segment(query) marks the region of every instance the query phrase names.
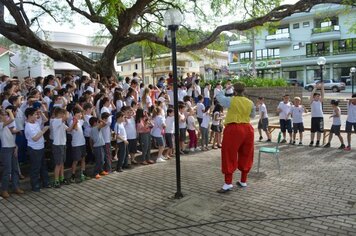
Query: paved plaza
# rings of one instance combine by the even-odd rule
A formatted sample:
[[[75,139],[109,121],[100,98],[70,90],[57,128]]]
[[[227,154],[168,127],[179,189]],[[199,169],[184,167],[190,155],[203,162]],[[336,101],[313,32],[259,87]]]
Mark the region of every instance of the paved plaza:
[[[90,180],[80,184],[73,184],[57,189],[44,190],[40,193],[27,192],[22,196],[13,195],[8,200],[0,199],[0,235],[356,235],[356,151],[347,152],[336,149],[338,140],[334,139],[333,148],[312,148],[305,146],[281,145],[281,160],[282,170],[279,176],[275,158],[263,156],[260,173],[256,170],[258,148],[267,144],[256,141],[255,164],[249,176],[248,189],[238,189],[223,195],[215,192],[223,185],[223,176],[220,171],[220,150],[211,150],[182,156],[182,187],[184,198],[179,200],[173,198],[176,186],[175,177],[175,159],[165,163],[139,167],[120,173],[114,173],[99,180]],[[234,181],[240,180],[238,171],[234,177]],[[310,141],[306,134],[305,145]],[[274,131],[274,141],[278,132]]]

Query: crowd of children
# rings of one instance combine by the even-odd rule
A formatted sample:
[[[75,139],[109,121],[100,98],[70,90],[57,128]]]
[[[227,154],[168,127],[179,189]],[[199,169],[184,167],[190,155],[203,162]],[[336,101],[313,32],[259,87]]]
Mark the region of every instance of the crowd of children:
[[[3,168],[1,188],[1,197],[8,198],[10,181],[16,194],[23,194],[18,181],[23,177],[18,162],[30,162],[30,180],[32,191],[38,192],[43,188],[59,188],[64,184],[76,183],[92,178],[98,179],[115,171],[120,172],[134,164],[146,165],[164,162],[172,158],[175,152],[183,153],[208,150],[208,144],[212,143],[212,149],[221,148],[224,113],[224,108],[214,99],[221,91],[225,91],[225,96],[233,96],[233,87],[229,79],[224,89],[219,82],[214,89],[213,101],[210,100],[211,85],[207,82],[202,90],[198,79],[194,78],[178,84],[178,108],[179,134],[175,136],[173,102],[173,86],[169,77],[166,82],[162,77],[156,85],[144,85],[135,72],[132,78],[127,77],[124,81],[119,81],[112,77],[99,78],[98,74],[94,73],[90,76],[79,77],[67,76],[60,78],[50,75],[33,79],[27,76],[23,81],[5,76],[1,77],[0,89],[2,110],[0,110],[0,136],[1,142],[0,157]],[[280,127],[283,134],[282,144],[286,142],[286,132],[288,132],[291,144],[296,144],[296,136],[299,131],[299,144],[302,145],[304,128],[303,123],[303,113],[308,112],[301,104],[301,98],[295,97],[293,106],[289,100],[289,96],[285,95],[277,110],[280,120]],[[325,146],[329,148],[333,133],[339,137],[341,144],[340,149],[351,150],[351,129],[356,130],[356,94],[348,105],[348,117],[346,122],[347,142],[346,147],[340,132],[341,121],[338,101],[333,101],[334,112],[332,116],[333,122],[329,141]],[[314,90],[310,99],[311,105],[311,139],[310,146],[314,145],[315,132],[316,136],[315,146],[319,146],[324,124],[322,106],[324,90],[321,86],[321,95]],[[267,141],[271,142],[271,135],[268,131],[268,113],[262,97],[258,99],[260,117],[258,128],[261,142],[263,130],[267,136]],[[49,181],[46,157],[50,157],[54,170],[54,183]],[[64,164],[71,166],[71,177],[67,180],[64,175]],[[89,174],[86,169],[86,163],[94,163],[94,172]],[[151,147],[159,149],[157,158],[151,158]],[[179,140],[179,150],[174,149],[175,137]],[[189,136],[189,142],[186,147],[187,132]],[[78,163],[81,171],[77,174]],[[118,161],[114,167],[113,161]],[[138,152],[142,153],[138,159]]]
[[[18,161],[30,163],[30,180],[32,191],[38,192],[43,188],[59,188],[63,185],[79,182],[92,178],[98,179],[115,171],[120,172],[134,164],[146,165],[164,162],[174,156],[175,151],[185,154],[191,152],[208,150],[208,144],[213,140],[213,148],[221,147],[223,108],[218,104],[211,110],[210,92],[211,87],[208,82],[204,88],[200,87],[198,79],[192,78],[189,83],[181,82],[178,89],[179,133],[180,148],[176,151],[173,144],[175,138],[172,82],[160,80],[156,86],[143,84],[135,72],[132,78],[127,77],[124,81],[118,81],[112,77],[99,78],[98,74],[94,73],[90,76],[79,77],[67,76],[61,78],[51,75],[34,79],[27,77],[21,82],[16,78],[2,76],[0,86],[2,111],[0,117],[1,148],[0,153],[3,170],[1,189],[3,198],[9,197],[9,183],[12,182],[14,193],[21,194],[24,192],[19,187],[19,180],[22,176]],[[54,180],[50,183],[48,175],[47,162],[48,156],[54,168]],[[64,165],[71,166],[71,176],[67,180],[64,175]],[[158,158],[151,158],[151,147],[158,148]],[[90,174],[86,169],[86,163],[94,163],[94,171]],[[186,146],[187,132],[189,136],[189,144]],[[143,153],[138,159],[137,152]],[[115,167],[113,161],[118,161]],[[80,172],[76,173],[79,165]]]

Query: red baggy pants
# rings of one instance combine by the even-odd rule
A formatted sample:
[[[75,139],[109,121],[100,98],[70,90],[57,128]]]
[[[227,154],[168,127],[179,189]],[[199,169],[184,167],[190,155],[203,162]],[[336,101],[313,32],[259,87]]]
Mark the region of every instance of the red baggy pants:
[[[241,182],[246,182],[248,173],[252,167],[253,163],[254,151],[254,131],[253,127],[249,124],[241,124],[233,123],[227,125],[224,130],[223,137],[221,153],[222,159],[222,172],[225,176],[225,184],[232,184],[232,176],[236,169],[239,169],[241,172]]]

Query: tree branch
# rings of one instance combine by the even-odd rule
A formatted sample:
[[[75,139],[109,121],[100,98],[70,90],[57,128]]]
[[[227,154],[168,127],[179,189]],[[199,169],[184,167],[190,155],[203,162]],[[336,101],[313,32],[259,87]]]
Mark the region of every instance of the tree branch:
[[[125,9],[118,17],[119,24],[121,29],[120,28],[120,33],[118,30],[118,37],[122,37],[128,34],[130,31],[135,21],[138,17],[145,9],[147,5],[148,5],[155,0],[139,0],[130,8]]]
[[[58,23],[57,19],[54,16],[51,11],[46,8],[45,5],[50,2],[48,1],[47,1],[41,4],[42,5],[35,3],[37,2],[24,1],[20,1],[24,4],[32,5],[33,6],[37,7],[41,9],[51,17],[54,21]],[[31,22],[36,21],[33,19],[31,19]],[[18,2],[17,5],[19,4]],[[34,17],[37,18],[39,17]],[[42,13],[41,15],[43,15]]]
[[[104,25],[109,31],[112,35],[116,33],[116,29],[109,23],[102,17],[96,14],[90,14],[87,12],[82,10],[75,6],[74,5],[74,0],[66,0],[67,3],[73,11],[74,11],[88,19],[90,21],[94,23],[98,23]],[[89,10],[90,11],[91,11],[90,8],[92,8],[91,4]]]

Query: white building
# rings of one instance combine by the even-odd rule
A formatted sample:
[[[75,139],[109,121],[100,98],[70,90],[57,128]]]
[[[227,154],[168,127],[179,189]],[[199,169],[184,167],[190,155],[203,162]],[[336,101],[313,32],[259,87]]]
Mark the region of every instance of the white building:
[[[17,67],[12,73],[20,78],[22,78],[29,75],[33,77],[40,76],[44,76],[51,74],[62,76],[66,74],[79,75],[86,74],[84,72],[75,66],[69,63],[60,61],[55,61],[47,56],[33,49],[24,47],[14,46],[13,50],[16,55],[11,59]],[[104,39],[99,39],[96,37],[90,37],[74,33],[49,31],[45,31],[38,34],[39,37],[46,40],[49,44],[55,48],[63,48],[86,56],[91,59],[96,60],[100,58],[104,49],[108,42]]]
[[[324,79],[329,79],[340,80],[350,75],[350,67],[356,67],[356,33],[352,28],[356,14],[356,8],[343,6],[334,4],[322,4],[314,7],[308,12],[300,13],[296,13],[282,20],[276,25],[270,28],[266,27],[255,36],[255,40],[249,40],[234,42],[230,42],[229,51],[229,70],[238,74],[242,74],[252,71],[253,67],[253,59],[256,59],[255,66],[258,77],[269,78],[274,78],[279,77],[287,79],[296,79],[302,83],[309,83],[321,77],[321,72],[320,68],[317,64],[317,58],[321,56],[326,57],[326,64],[323,71]]]
[[[201,75],[206,79],[223,78],[228,71],[227,67],[228,63],[228,53],[219,51],[204,49],[206,50],[202,50],[186,53],[177,53],[177,63],[178,77],[185,77],[187,73],[192,73],[194,72]],[[166,78],[171,71],[172,73],[172,58],[170,53],[158,55],[153,61],[145,57],[144,68],[144,83],[148,84],[155,83],[161,77]],[[129,60],[118,63],[120,76],[125,77],[132,77],[133,72],[137,72],[142,77],[142,73],[141,58],[132,58]]]

